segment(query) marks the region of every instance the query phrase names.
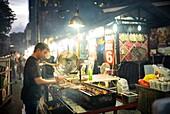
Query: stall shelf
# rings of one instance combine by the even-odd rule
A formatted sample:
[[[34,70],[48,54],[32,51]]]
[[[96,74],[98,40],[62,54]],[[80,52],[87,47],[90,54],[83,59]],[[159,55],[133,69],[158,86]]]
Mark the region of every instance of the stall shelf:
[[[10,71],[11,71],[10,68],[10,58],[0,58],[0,107],[1,107],[6,103],[11,101],[12,97],[12,85]]]
[[[152,114],[152,103],[156,100],[161,98],[170,97],[170,91],[162,91],[146,87],[136,84],[136,90],[138,94],[138,110],[141,111],[142,114]]]
[[[170,62],[169,59],[170,61],[170,56],[169,55],[157,54],[153,54],[152,59],[153,64],[163,64],[163,66],[170,69],[170,64],[169,66]]]
[[[149,38],[146,30],[144,33],[134,33],[136,32],[129,33],[125,33],[125,31],[122,31],[124,32],[119,34],[119,38],[118,43],[119,41],[119,46],[118,51],[120,52],[118,56],[120,59],[121,66],[118,72],[118,75],[119,77],[127,79],[130,86],[134,87],[135,84],[138,80],[139,79],[144,77],[144,72],[143,65],[149,61],[149,54],[148,56],[149,48],[149,43],[148,45]]]

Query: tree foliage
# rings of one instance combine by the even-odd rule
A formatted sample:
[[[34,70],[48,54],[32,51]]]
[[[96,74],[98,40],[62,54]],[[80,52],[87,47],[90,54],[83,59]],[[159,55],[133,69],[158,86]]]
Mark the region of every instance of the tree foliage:
[[[16,14],[15,16],[14,11],[13,12],[9,6],[9,2],[7,1],[2,1],[4,0],[0,1],[0,34],[8,34],[10,31],[12,27],[12,23],[14,22],[15,18]]]

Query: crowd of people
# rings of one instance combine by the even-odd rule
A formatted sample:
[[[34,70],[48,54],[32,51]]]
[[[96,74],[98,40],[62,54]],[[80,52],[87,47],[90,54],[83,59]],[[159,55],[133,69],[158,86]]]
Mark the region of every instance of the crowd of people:
[[[10,66],[12,70],[12,74],[13,80],[16,84],[17,82],[17,81],[22,79],[23,75],[24,68],[25,62],[26,61],[24,57],[24,54],[21,53],[20,55],[20,53],[16,51],[12,51],[11,53],[10,51]]]

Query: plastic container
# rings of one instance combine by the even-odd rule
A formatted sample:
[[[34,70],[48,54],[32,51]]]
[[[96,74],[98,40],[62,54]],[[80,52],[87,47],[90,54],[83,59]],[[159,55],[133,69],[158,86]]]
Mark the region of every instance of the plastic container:
[[[164,91],[168,91],[168,83],[166,82],[162,82],[161,85],[161,90]]]
[[[122,99],[124,104],[132,103],[137,101],[138,94],[137,94],[133,92],[124,92],[126,93],[122,93]]]

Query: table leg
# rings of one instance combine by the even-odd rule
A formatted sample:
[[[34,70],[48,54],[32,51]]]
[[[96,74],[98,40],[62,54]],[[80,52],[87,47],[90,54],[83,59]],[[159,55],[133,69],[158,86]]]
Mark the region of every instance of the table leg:
[[[115,109],[114,114],[117,114],[117,110],[116,111]]]

